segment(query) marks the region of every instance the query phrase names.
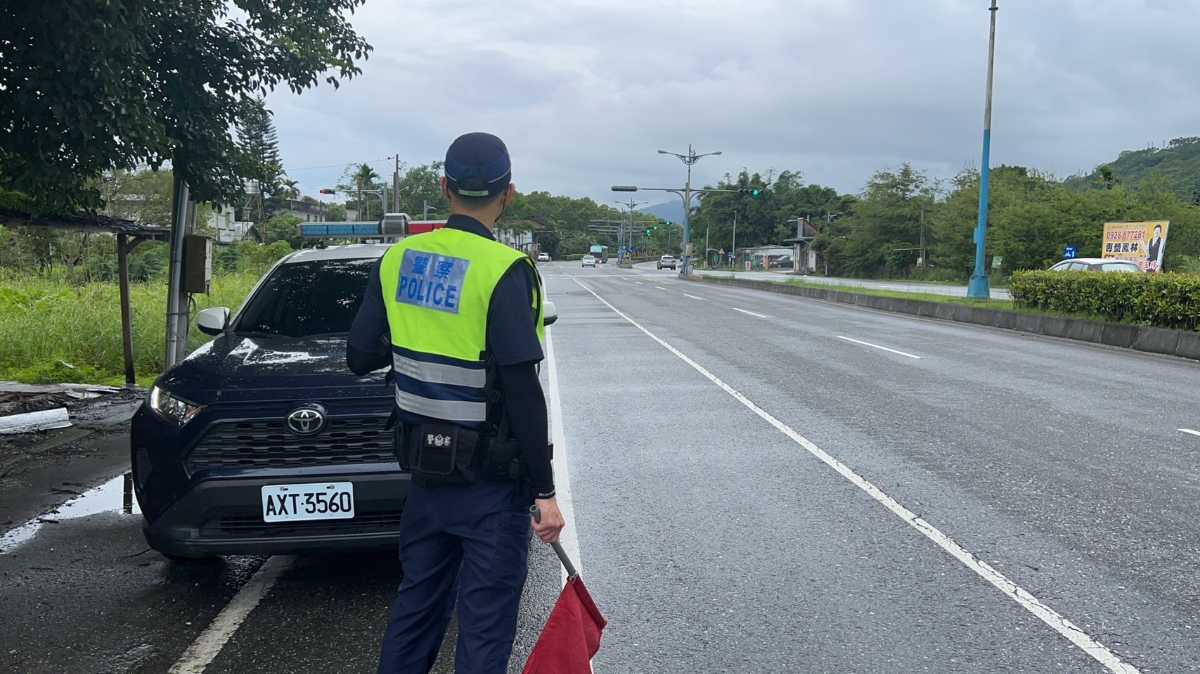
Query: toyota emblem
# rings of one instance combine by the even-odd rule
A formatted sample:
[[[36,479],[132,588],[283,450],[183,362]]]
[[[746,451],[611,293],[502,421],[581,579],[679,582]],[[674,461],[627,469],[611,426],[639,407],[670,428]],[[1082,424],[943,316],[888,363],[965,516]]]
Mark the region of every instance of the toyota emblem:
[[[325,417],[324,410],[318,406],[299,407],[287,416],[287,424],[290,430],[299,435],[311,435],[320,431],[325,426]]]

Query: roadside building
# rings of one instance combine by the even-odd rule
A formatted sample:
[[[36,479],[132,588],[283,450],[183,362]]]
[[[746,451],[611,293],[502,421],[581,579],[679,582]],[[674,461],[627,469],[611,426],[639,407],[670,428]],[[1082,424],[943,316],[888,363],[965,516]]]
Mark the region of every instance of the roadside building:
[[[812,245],[816,238],[818,231],[815,226],[811,224],[808,218],[800,218],[799,222],[798,237],[786,239],[782,242],[791,245],[791,272],[802,274],[809,274],[815,272],[817,265],[817,254]]]

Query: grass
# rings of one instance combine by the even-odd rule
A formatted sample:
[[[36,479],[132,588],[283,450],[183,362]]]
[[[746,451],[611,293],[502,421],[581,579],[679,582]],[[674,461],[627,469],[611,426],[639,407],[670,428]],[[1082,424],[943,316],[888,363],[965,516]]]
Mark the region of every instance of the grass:
[[[30,383],[74,382],[122,385],[124,381],[118,284],[97,282],[80,285],[71,285],[62,273],[42,276],[0,270],[0,379]],[[135,368],[139,385],[148,385],[163,369],[165,344],[166,284],[164,280],[131,284],[130,297]],[[256,272],[237,272],[214,277],[211,295],[194,295],[193,312],[213,306],[239,307],[261,274]],[[193,327],[189,334],[189,346],[194,349],[208,338]]]

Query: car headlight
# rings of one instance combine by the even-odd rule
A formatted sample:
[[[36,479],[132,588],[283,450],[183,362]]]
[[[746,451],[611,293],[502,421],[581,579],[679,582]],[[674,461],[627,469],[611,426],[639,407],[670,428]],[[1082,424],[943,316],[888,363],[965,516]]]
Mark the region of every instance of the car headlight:
[[[175,422],[180,426],[185,425],[202,410],[203,406],[194,404],[171,394],[156,385],[151,390],[149,398],[149,407],[164,418]]]

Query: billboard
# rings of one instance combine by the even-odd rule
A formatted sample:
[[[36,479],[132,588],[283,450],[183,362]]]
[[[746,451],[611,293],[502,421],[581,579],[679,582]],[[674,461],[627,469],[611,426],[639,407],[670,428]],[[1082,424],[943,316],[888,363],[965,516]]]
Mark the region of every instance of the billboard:
[[[1102,258],[1126,260],[1135,262],[1145,271],[1161,271],[1169,225],[1169,221],[1146,221],[1144,222],[1115,222],[1105,223],[1102,248]]]

